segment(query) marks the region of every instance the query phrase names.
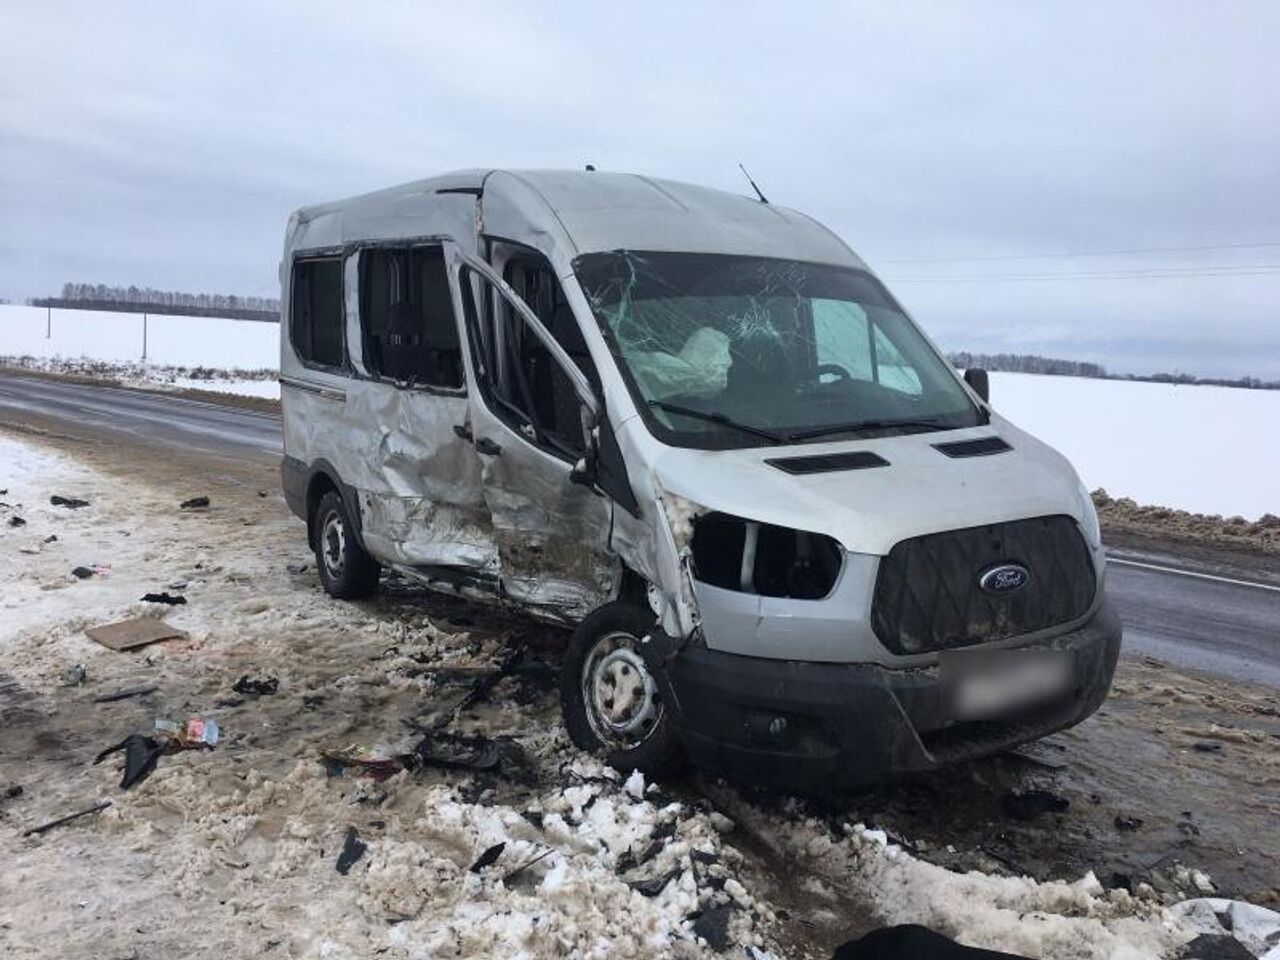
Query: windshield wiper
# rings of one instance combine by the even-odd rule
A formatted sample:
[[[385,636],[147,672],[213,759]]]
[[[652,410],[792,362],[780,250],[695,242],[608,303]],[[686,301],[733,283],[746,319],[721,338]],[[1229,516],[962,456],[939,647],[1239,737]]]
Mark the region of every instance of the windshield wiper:
[[[667,412],[713,423],[731,428],[746,434],[770,440],[776,443],[784,443],[791,440],[793,436],[737,422],[723,413],[702,411],[659,400],[649,400],[649,405]]]
[[[955,426],[936,419],[897,419],[895,420],[868,420],[851,423],[830,425],[792,433],[787,438],[791,440],[805,440],[833,434],[858,432],[901,427],[908,428],[920,428],[934,430],[953,429]]]

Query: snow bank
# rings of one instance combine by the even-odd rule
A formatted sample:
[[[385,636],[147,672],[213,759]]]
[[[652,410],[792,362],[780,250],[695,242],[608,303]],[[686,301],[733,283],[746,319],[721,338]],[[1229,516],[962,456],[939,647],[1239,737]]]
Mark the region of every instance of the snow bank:
[[[1280,421],[1280,392],[1208,386],[1188,386],[1009,373],[992,373],[992,405],[1015,424],[1055,447],[1072,461],[1088,488],[1104,487],[1111,495],[1130,497],[1140,502],[1211,514],[1241,515],[1253,520],[1267,512],[1280,514],[1280,447],[1274,441],[1274,424]]]

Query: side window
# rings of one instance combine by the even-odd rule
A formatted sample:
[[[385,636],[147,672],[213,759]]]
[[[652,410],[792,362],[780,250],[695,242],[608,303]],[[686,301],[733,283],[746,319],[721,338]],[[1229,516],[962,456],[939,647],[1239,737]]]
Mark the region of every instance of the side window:
[[[571,462],[586,452],[579,400],[570,381],[538,337],[501,292],[466,267],[461,274],[461,289],[478,377],[478,387],[494,413],[516,432],[554,455]],[[584,371],[590,379],[594,371]],[[562,347],[567,346],[556,336]]]
[[[328,257],[294,261],[290,302],[291,309],[290,324],[291,341],[298,355],[305,362],[319,366],[339,368],[345,365],[345,340],[343,298],[343,270],[341,257]]]
[[[575,457],[586,451],[581,425],[580,400],[572,384],[556,360],[510,305],[503,302],[500,313],[502,328],[499,339],[509,345],[511,372],[525,383],[528,391],[523,412],[536,422],[544,435],[562,449]],[[521,255],[507,262],[504,279],[534,312],[556,341],[594,386],[598,386],[598,376],[577,322],[558,280],[544,259]]]
[[[364,250],[360,255],[360,320],[366,365],[373,376],[404,382],[453,389],[464,386],[460,339],[454,314],[443,251],[439,246]]]

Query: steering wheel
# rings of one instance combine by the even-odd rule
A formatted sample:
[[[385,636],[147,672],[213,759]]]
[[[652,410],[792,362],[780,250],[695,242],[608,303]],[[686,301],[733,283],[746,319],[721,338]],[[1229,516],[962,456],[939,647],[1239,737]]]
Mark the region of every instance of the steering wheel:
[[[817,366],[816,370],[819,380],[825,374],[831,374],[842,380],[851,380],[852,376],[850,372],[841,365],[836,363],[822,363]]]

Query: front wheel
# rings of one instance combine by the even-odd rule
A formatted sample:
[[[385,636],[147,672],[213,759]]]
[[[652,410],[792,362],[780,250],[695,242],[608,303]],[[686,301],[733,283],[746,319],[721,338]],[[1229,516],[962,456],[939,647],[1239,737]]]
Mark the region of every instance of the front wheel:
[[[340,494],[330,489],[319,501],[312,519],[317,567],[322,585],[328,594],[338,599],[357,599],[371,596],[377,589],[380,568],[376,561],[363,549],[354,536],[353,527]]]
[[[600,756],[620,771],[638,770],[650,778],[661,777],[679,766],[680,749],[668,711],[660,695],[659,688],[640,651],[640,643],[656,626],[653,613],[633,604],[616,600],[594,611],[575,630],[568,645],[560,682],[562,711],[568,732],[576,746]]]

